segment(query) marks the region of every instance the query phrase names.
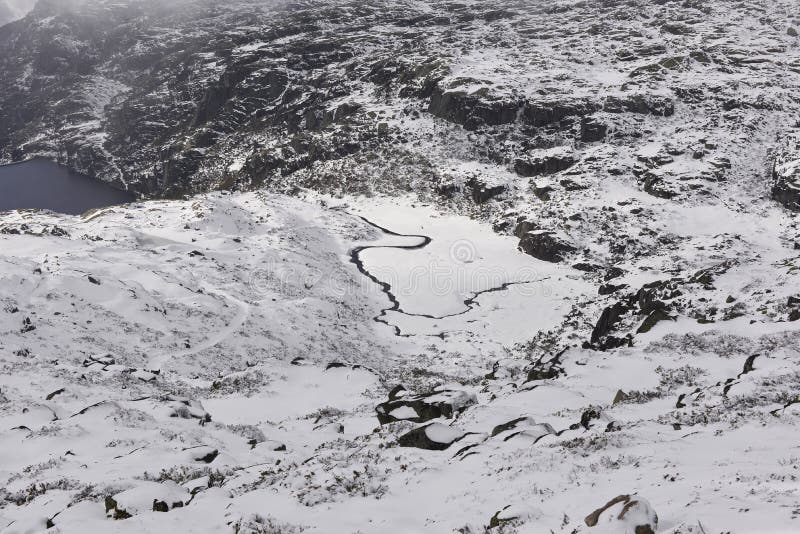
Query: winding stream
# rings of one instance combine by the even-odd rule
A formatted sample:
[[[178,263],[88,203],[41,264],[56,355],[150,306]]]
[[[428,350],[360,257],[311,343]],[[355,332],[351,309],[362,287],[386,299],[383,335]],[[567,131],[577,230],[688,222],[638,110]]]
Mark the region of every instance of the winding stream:
[[[393,328],[395,335],[401,337],[411,337],[417,334],[403,334],[399,326],[390,323],[387,318],[388,312],[396,312],[411,317],[420,317],[435,320],[439,320],[466,314],[481,304],[476,301],[482,294],[504,291],[512,286],[545,281],[548,277],[529,280],[505,282],[499,285],[475,292],[468,298],[463,301],[464,309],[458,312],[439,316],[422,313],[412,313],[404,311],[390,284],[381,280],[366,268],[360,254],[366,250],[375,249],[394,249],[410,251],[423,249],[434,240],[428,235],[402,234],[392,231],[362,216],[358,216],[362,221],[389,236],[408,238],[419,238],[419,243],[411,245],[368,245],[356,247],[350,250],[350,262],[354,264],[358,271],[375,283],[389,299],[391,306],[382,309],[380,313],[372,319]],[[429,334],[430,337],[437,337],[444,338],[445,332],[437,334]]]

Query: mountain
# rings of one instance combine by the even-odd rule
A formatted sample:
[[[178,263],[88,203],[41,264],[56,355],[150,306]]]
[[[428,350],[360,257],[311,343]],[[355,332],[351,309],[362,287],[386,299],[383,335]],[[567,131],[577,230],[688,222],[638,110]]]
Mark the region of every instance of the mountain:
[[[619,172],[632,172],[634,151],[647,144],[645,137],[672,138],[677,121],[689,132],[676,142],[699,151],[705,137],[717,147],[685,171],[654,174],[646,164],[638,179],[655,195],[701,194],[725,172],[729,152],[752,162],[763,160],[774,143],[758,138],[786,135],[796,122],[794,37],[789,3],[772,2],[769,14],[760,3],[739,3],[733,11],[723,3],[691,4],[663,2],[631,12],[628,2],[438,4],[366,2],[303,3],[246,1],[111,2],[43,1],[25,21],[0,33],[3,75],[1,148],[6,160],[45,153],[79,170],[153,196],[175,195],[222,186],[248,187],[266,182],[308,182],[303,173],[312,166],[364,166],[360,161],[389,154],[391,160],[420,159],[412,167],[430,168],[430,187],[443,186],[447,169],[426,147],[451,147],[454,142],[436,143],[418,126],[444,122],[458,126],[447,133],[472,132],[455,141],[466,157],[525,175],[537,171],[520,162],[544,148],[603,142],[624,165]],[[760,135],[745,133],[755,124]],[[757,118],[770,114],[769,126]]]
[[[800,289],[800,73],[796,1],[635,0],[472,1],[40,0],[28,16],[0,28],[0,157],[5,164],[39,155],[137,194],[137,202],[72,216],[25,210],[0,214],[0,531],[319,533],[632,533],[789,532],[797,529],[796,444],[800,435]]]

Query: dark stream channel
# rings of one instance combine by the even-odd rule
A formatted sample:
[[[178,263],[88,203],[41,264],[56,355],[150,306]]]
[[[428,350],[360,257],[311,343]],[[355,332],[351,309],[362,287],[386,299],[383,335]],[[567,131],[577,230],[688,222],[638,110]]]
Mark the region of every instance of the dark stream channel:
[[[93,208],[99,208],[131,202],[135,200],[135,196],[129,192],[117,189],[106,183],[72,171],[44,158],[35,158],[24,162],[0,166],[0,211],[35,208],[76,215]]]
[[[415,334],[404,334],[398,326],[389,322],[387,318],[388,312],[393,311],[409,316],[438,320],[466,314],[480,304],[476,301],[483,294],[506,290],[511,286],[543,281],[547,278],[533,280],[511,281],[486,289],[474,292],[471,296],[463,301],[464,309],[455,313],[439,316],[421,313],[410,313],[403,310],[401,304],[392,289],[391,285],[379,279],[366,268],[360,256],[362,252],[370,249],[389,248],[409,251],[418,250],[426,247],[432,242],[432,238],[426,235],[400,234],[383,227],[362,216],[358,216],[362,221],[387,235],[399,237],[418,238],[420,243],[409,245],[372,245],[356,247],[350,250],[350,260],[362,274],[379,286],[392,305],[383,309],[373,320],[391,327],[395,335],[401,337],[410,337]],[[445,332],[428,336],[432,337],[439,337],[444,339]]]

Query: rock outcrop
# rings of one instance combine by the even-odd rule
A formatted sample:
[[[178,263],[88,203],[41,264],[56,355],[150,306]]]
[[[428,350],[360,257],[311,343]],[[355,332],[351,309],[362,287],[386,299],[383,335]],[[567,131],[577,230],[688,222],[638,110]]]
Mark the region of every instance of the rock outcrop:
[[[439,418],[452,418],[467,407],[476,403],[475,395],[464,391],[444,389],[422,394],[412,394],[400,386],[390,393],[388,401],[380,404],[376,407],[377,418],[382,425],[395,421],[406,420],[420,423]]]
[[[558,233],[553,231],[541,230],[532,230],[523,234],[518,245],[520,250],[531,256],[541,260],[553,263],[557,263],[563,261],[566,255],[570,254],[578,250]]]
[[[575,162],[575,157],[572,150],[568,147],[555,147],[555,148],[540,150],[534,150],[517,159],[514,166],[514,170],[521,176],[526,177],[530,177],[543,174],[553,174],[570,168]]]
[[[504,100],[500,98],[492,98],[486,88],[478,89],[471,93],[461,90],[444,90],[438,87],[431,94],[428,111],[436,116],[463,126],[468,130],[475,130],[483,126],[495,126],[515,122],[519,111],[520,104],[512,100]]]
[[[774,162],[772,174],[772,197],[790,210],[800,211],[800,134],[792,134],[778,153]]]

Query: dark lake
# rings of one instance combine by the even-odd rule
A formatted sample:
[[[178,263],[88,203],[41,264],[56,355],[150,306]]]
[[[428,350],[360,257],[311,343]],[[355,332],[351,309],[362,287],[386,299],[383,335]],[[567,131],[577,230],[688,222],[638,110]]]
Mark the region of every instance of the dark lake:
[[[105,183],[74,172],[51,161],[41,158],[36,158],[22,163],[0,166],[0,211],[31,208],[48,209],[57,212],[76,215],[91,209],[132,202],[136,198],[133,194],[115,188]]]

